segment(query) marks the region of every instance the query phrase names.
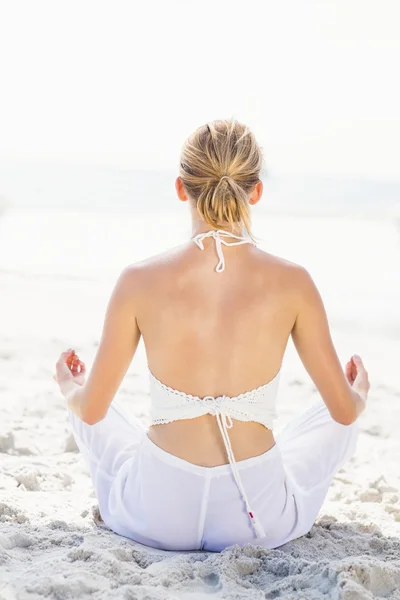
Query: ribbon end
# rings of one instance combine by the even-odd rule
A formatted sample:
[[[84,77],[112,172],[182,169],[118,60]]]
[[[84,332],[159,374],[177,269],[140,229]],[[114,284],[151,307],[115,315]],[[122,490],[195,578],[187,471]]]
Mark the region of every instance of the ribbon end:
[[[251,519],[254,530],[256,534],[257,538],[262,538],[266,537],[266,535],[264,529],[259,521],[254,515],[252,512],[248,512]]]
[[[203,240],[195,237],[193,240],[198,247],[202,250],[204,250],[204,247]]]

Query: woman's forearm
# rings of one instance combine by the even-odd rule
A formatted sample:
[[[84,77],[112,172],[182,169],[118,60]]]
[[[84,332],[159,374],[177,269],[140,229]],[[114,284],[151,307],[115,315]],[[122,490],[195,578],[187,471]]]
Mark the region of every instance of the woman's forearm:
[[[89,408],[88,401],[85,391],[85,385],[81,386],[77,385],[75,389],[71,389],[65,396],[67,401],[68,408],[82,421],[89,425],[94,425],[106,415],[99,416],[99,413],[98,409]]]

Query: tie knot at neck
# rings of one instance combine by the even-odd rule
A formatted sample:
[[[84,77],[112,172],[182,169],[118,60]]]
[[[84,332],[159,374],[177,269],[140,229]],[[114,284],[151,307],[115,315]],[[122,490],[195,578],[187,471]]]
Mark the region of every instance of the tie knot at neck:
[[[225,270],[225,261],[222,247],[222,243],[226,246],[233,246],[248,243],[255,245],[255,242],[248,237],[240,236],[228,231],[222,230],[209,230],[209,231],[195,235],[192,239],[201,250],[204,250],[203,240],[207,237],[212,237],[215,241],[216,248],[219,261],[215,269],[219,273]],[[235,238],[236,241],[229,242],[222,238]]]

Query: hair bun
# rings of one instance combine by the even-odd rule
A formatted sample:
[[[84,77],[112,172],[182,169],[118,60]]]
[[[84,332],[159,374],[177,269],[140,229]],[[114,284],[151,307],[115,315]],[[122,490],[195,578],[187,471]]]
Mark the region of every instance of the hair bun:
[[[205,223],[216,229],[241,225],[251,238],[249,196],[258,182],[262,163],[262,152],[253,134],[247,126],[233,119],[229,120],[217,120],[199,128],[186,140],[182,150],[180,165],[180,176],[188,196],[194,201],[199,214]],[[225,180],[228,184],[222,185]]]

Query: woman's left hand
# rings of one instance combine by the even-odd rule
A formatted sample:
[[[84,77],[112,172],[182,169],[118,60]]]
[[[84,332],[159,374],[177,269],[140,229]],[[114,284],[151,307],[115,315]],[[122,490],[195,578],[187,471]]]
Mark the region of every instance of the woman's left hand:
[[[85,364],[80,359],[73,349],[68,349],[68,351],[62,352],[56,364],[56,374],[52,377],[59,385],[61,393],[65,396],[72,390],[78,386],[83,386],[85,382],[86,370]]]

